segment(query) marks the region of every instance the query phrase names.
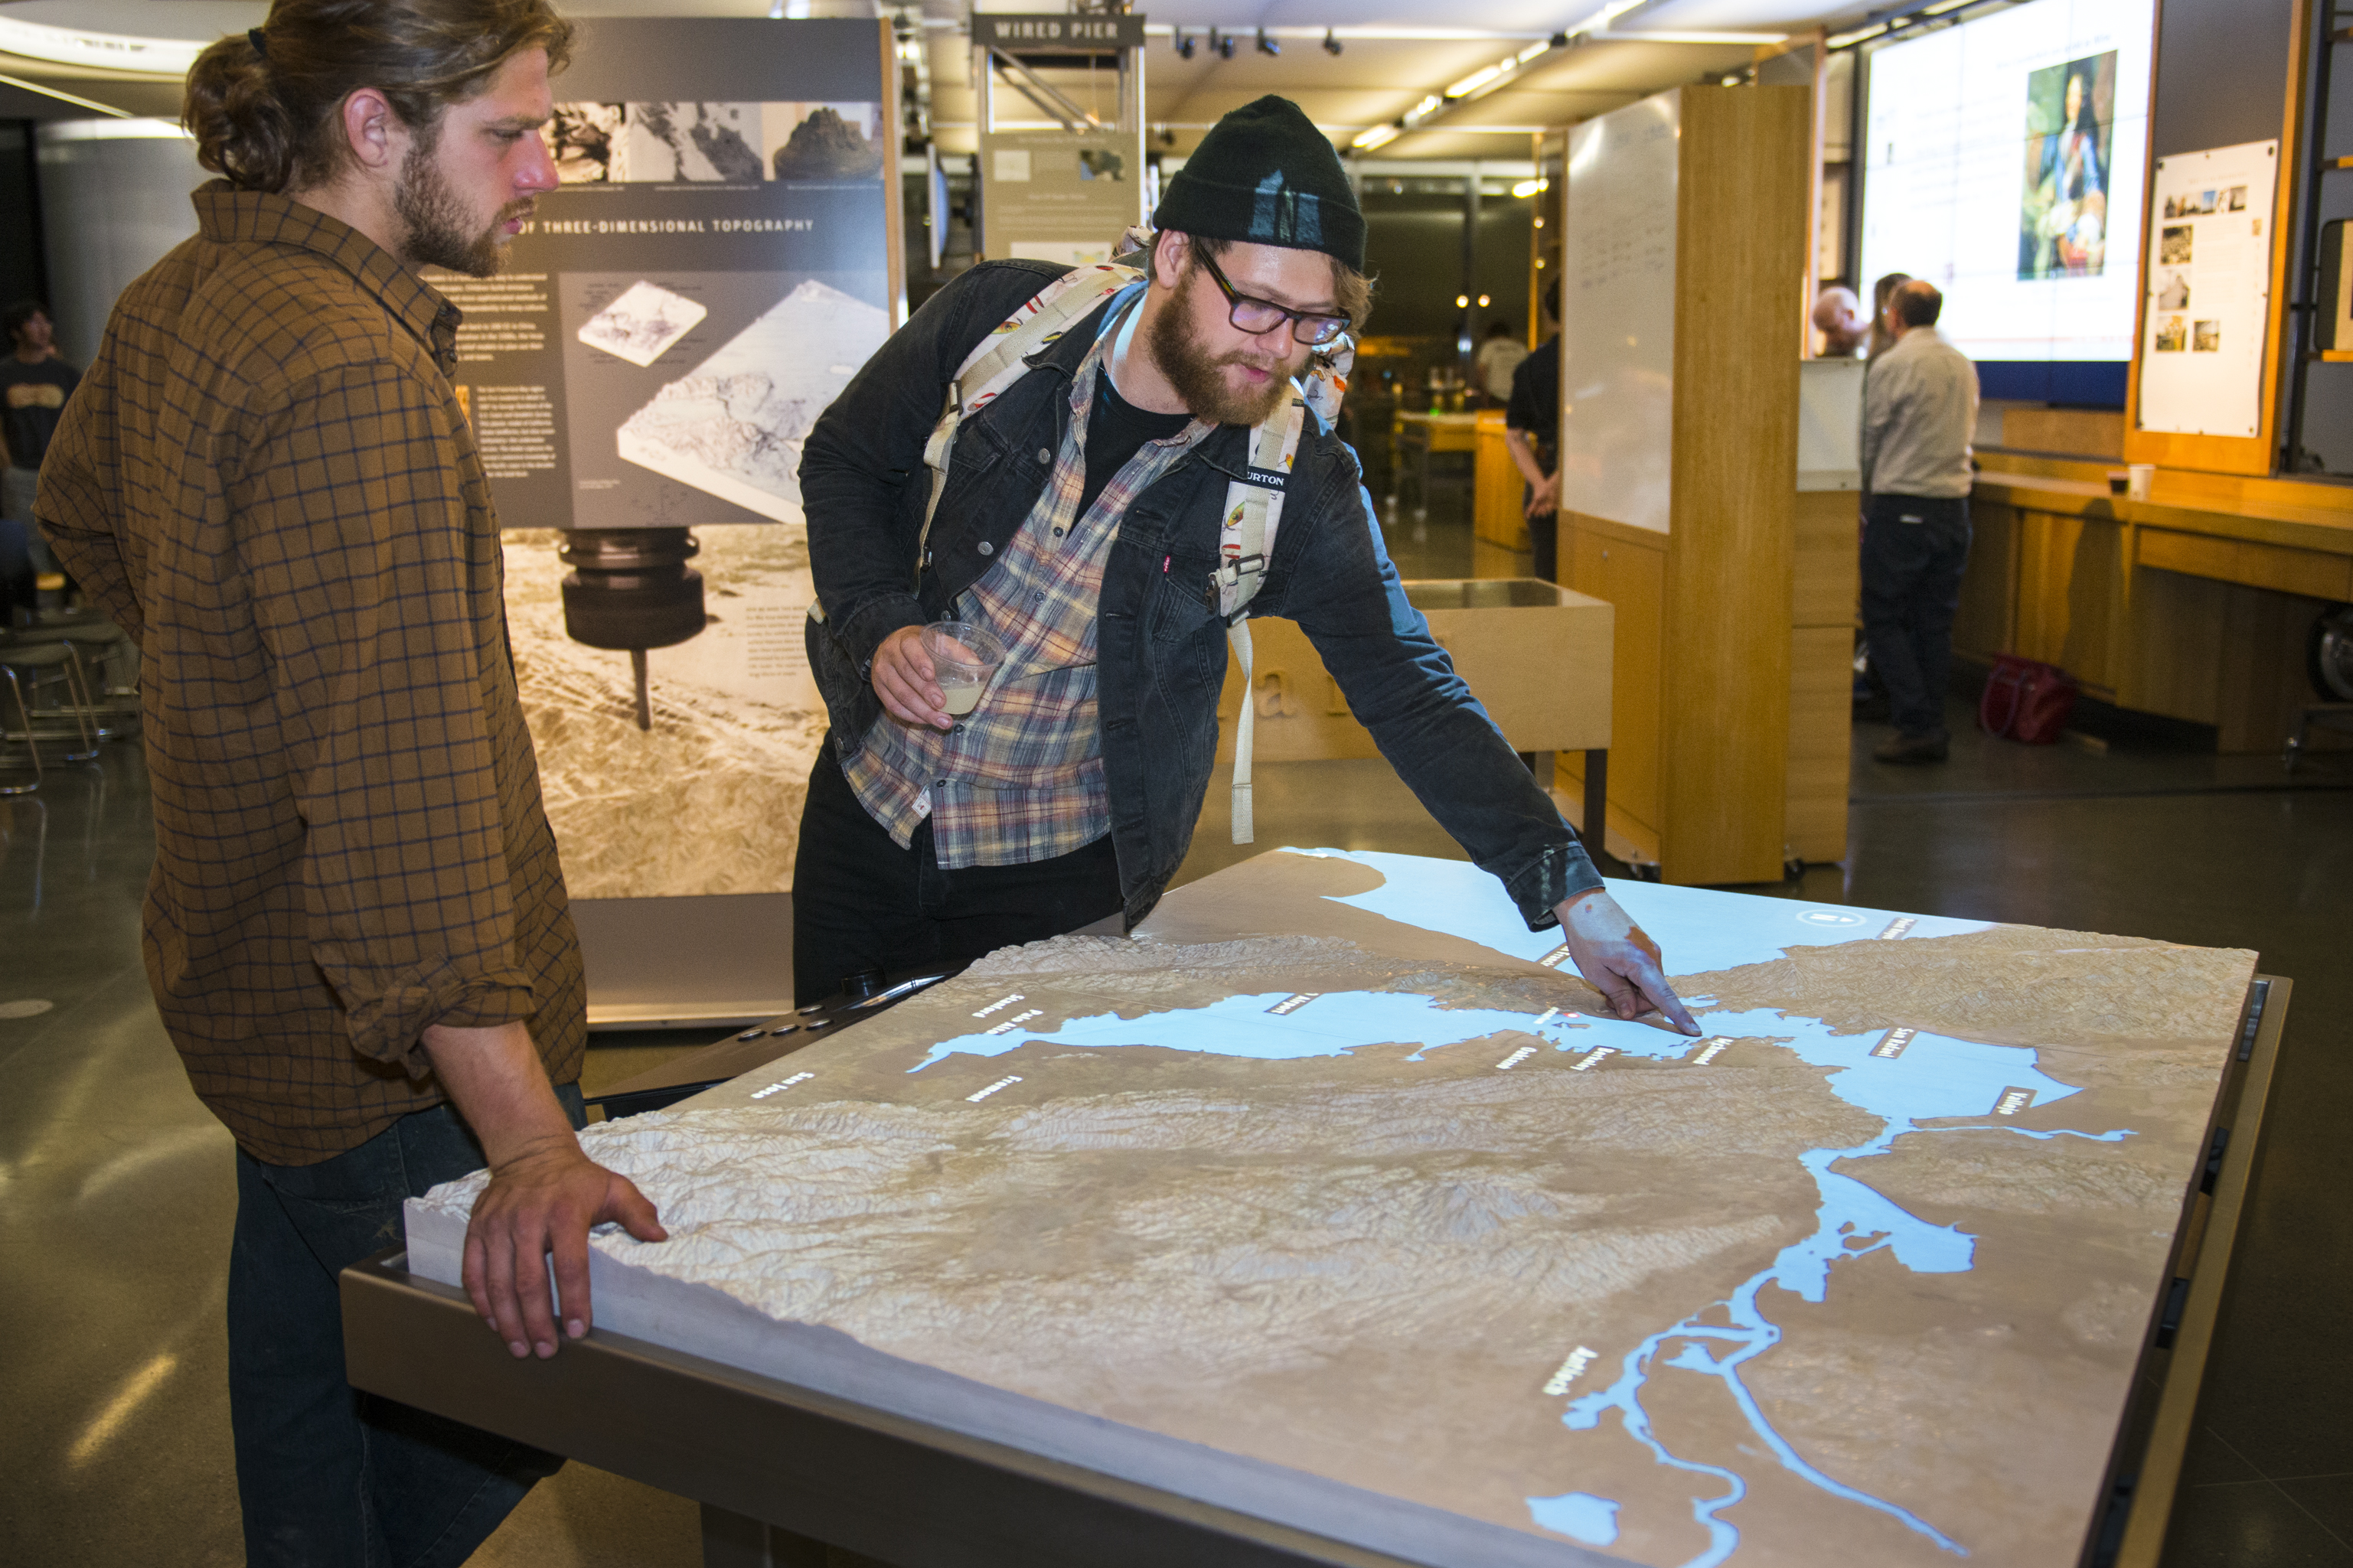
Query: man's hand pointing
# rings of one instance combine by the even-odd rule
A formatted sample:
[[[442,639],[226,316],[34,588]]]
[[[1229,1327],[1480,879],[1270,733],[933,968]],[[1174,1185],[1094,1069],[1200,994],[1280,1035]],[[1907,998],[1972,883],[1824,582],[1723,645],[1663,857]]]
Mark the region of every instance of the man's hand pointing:
[[[1659,947],[1603,889],[1595,889],[1555,907],[1571,958],[1580,974],[1604,996],[1619,1017],[1630,1020],[1655,1010],[1681,1032],[1694,1037],[1702,1032],[1665,979]]]

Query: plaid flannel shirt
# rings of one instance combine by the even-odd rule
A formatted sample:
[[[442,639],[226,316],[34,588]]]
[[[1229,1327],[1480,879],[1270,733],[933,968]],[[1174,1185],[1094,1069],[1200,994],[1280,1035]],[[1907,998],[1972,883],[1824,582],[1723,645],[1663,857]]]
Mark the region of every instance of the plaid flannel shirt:
[[[576,1079],[586,1040],[584,972],[506,640],[500,532],[475,443],[451,385],[459,310],[366,237],[301,203],[212,181],[193,195],[201,230],[125,289],[44,464],[37,519],[78,581],[141,647],[144,744],[154,800],[156,858],[142,921],[147,971],[162,1017],[199,1096],[256,1158],[300,1165],[341,1153],[445,1097],[418,1040],[429,1024],[483,1026],[525,1019],[553,1082]]]
[[[849,781],[870,814],[904,847],[928,815],[938,864],[944,869],[1033,863],[1077,850],[1111,830],[1097,706],[1097,613],[1106,558],[1126,508],[1215,427],[1196,419],[1175,437],[1146,442],[1109,482],[1082,518],[1077,514],[1086,478],[1084,447],[1100,368],[1125,312],[1113,311],[1071,381],[1070,419],[1050,479],[1000,561],[957,600],[959,617],[983,625],[1007,643],[1005,663],[977,708],[946,733],[882,717],[846,767]]]

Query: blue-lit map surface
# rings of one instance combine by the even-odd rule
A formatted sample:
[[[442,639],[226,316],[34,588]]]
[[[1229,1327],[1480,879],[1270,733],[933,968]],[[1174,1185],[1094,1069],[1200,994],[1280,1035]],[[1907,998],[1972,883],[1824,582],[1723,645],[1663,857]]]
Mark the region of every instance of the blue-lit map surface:
[[[1465,863],[1365,852],[1277,850],[1172,894],[1133,939],[1081,936],[1001,953],[872,1022],[672,1111],[590,1129],[589,1150],[655,1196],[673,1240],[597,1244],[635,1268],[716,1288],[776,1319],[838,1328],[869,1347],[1063,1407],[1500,1526],[1536,1541],[1643,1564],[2073,1563],[2086,1534],[2253,963],[2251,953],[1627,882],[1610,890],[1657,940],[1704,1037],[1605,1016],[1550,931],[1529,932],[1495,880]]]

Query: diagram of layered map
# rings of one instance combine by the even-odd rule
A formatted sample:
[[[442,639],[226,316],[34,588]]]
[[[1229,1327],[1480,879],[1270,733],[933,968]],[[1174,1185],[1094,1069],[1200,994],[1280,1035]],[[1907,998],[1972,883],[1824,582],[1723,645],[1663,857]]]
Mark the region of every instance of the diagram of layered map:
[[[709,314],[703,304],[641,279],[580,328],[576,335],[581,342],[643,367],[650,365]]]
[[[667,384],[621,426],[616,437],[620,458],[778,521],[802,521],[797,476],[803,442],[820,414],[890,331],[888,312],[820,282],[803,282],[682,378]]]
[[[1657,941],[1704,1037],[1608,1016],[1551,931],[1529,931],[1494,879],[1465,863],[1357,851],[1276,850],[1176,891],[1131,938],[1080,935],[1002,952],[878,1016],[673,1110],[590,1127],[585,1145],[658,1203],[670,1241],[596,1237],[598,1321],[769,1374],[821,1385],[1433,1564],[2073,1564],[2090,1527],[2254,963],[2246,952],[1626,882],[1610,889]],[[411,1268],[450,1280],[478,1176],[410,1205]]]

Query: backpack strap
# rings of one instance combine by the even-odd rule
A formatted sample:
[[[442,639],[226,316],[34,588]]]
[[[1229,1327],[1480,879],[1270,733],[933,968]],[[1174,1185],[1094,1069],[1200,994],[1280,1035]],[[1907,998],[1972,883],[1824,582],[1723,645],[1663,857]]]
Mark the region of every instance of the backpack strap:
[[[947,388],[943,411],[927,441],[923,459],[932,475],[915,563],[916,581],[928,559],[928,537],[949,470],[954,444],[962,419],[990,404],[1029,371],[1029,357],[1055,341],[1112,296],[1145,276],[1136,268],[1109,263],[1076,268],[1051,281],[976,343]]]
[[[1354,355],[1353,342],[1345,335],[1313,353],[1306,374],[1267,419],[1251,430],[1246,451],[1246,479],[1229,481],[1215,580],[1220,614],[1229,623],[1229,641],[1242,675],[1242,700],[1237,724],[1232,796],[1232,843],[1254,843],[1251,773],[1256,705],[1247,608],[1261,586],[1274,550],[1287,484],[1310,409],[1328,426],[1335,425]]]

